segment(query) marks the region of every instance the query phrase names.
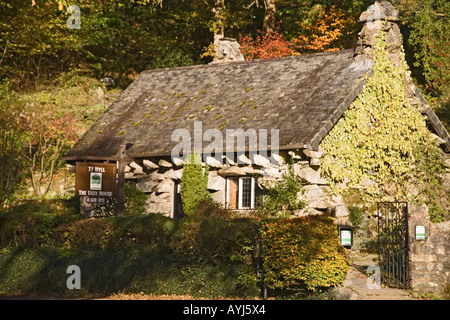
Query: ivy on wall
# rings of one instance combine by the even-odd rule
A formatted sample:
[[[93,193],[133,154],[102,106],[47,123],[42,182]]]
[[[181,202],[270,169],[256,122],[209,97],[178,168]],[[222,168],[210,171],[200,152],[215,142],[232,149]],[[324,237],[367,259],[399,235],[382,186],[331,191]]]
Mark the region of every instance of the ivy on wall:
[[[427,203],[430,208],[430,217],[436,222],[447,219],[449,214],[440,203],[441,188],[440,177],[445,171],[440,149],[427,128],[425,120],[418,110],[410,106],[405,95],[405,79],[408,71],[403,52],[400,52],[400,65],[396,67],[390,59],[386,47],[385,37],[382,32],[378,37],[373,50],[374,63],[372,74],[367,76],[363,90],[321,143],[322,148],[326,151],[322,167],[322,173],[330,182],[335,192],[340,193],[350,190],[359,190],[367,203],[397,200],[419,203]]]

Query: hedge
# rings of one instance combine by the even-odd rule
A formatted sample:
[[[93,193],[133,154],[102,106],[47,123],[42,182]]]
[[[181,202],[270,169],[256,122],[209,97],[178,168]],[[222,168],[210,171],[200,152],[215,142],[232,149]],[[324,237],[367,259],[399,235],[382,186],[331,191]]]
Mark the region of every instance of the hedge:
[[[209,205],[204,208],[204,214],[178,221],[156,214],[83,219],[78,215],[68,215],[45,214],[39,211],[22,213],[15,211],[0,215],[0,294],[36,294],[66,296],[103,295],[119,292],[142,292],[160,294],[186,294],[205,297],[255,297],[259,294],[254,267],[252,263],[252,247],[259,225],[252,219],[221,217],[222,209]],[[73,291],[66,288],[65,282],[67,278],[66,268],[72,264],[78,265],[82,273],[82,289]]]
[[[348,269],[348,262],[344,248],[340,246],[336,228],[331,218],[322,216],[290,219],[259,220],[233,216],[221,207],[209,202],[200,206],[195,214],[178,221],[156,214],[83,219],[79,215],[46,213],[41,211],[21,213],[16,211],[0,215],[0,294],[43,294],[72,295],[109,294],[119,292],[142,292],[160,294],[187,294],[213,298],[222,296],[246,298],[259,296],[260,291],[253,258],[253,249],[257,239],[262,235],[265,245],[264,264],[266,284],[271,288],[301,287],[314,291],[337,285],[342,282]],[[73,263],[82,269],[82,289],[76,292],[65,288],[66,268]]]
[[[347,273],[350,263],[345,250],[339,243],[338,230],[331,217],[317,215],[298,218],[273,220],[268,222],[264,225],[262,236],[264,240],[264,260],[265,282],[272,289],[288,288],[297,289],[306,289],[316,292],[326,288],[337,286],[343,282]]]

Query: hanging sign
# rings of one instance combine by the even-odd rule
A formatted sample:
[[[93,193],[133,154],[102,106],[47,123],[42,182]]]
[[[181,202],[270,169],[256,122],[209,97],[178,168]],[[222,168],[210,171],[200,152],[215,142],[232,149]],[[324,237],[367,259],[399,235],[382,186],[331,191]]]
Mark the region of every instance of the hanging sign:
[[[85,199],[87,203],[106,203],[106,199],[115,197],[117,165],[113,163],[85,162],[76,162],[76,174],[75,189],[76,195],[86,197]]]

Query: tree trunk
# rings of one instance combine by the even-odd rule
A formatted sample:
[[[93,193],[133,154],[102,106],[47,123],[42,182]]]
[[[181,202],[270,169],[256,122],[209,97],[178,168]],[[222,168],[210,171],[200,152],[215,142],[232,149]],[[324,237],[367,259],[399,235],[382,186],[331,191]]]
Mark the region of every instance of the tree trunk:
[[[276,21],[276,0],[264,0],[265,6],[265,13],[263,23],[263,30],[265,35],[269,35],[273,33],[275,29]]]

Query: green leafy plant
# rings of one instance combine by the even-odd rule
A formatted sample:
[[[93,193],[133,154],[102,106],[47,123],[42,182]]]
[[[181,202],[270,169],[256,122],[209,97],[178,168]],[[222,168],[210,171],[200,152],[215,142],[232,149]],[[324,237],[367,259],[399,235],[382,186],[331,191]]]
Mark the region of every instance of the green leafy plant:
[[[133,215],[137,214],[138,215],[146,212],[145,204],[146,205],[147,198],[146,194],[139,189],[134,183],[128,182],[125,185],[125,215]]]
[[[183,167],[183,173],[181,179],[181,187],[180,191],[183,208],[184,213],[188,216],[193,214],[198,205],[203,202],[211,199],[211,196],[207,188],[209,169],[208,165],[203,169],[200,156],[192,154],[188,158],[188,160]]]
[[[332,218],[324,216],[309,216],[300,218],[284,219],[277,219],[267,222],[264,227],[262,235],[264,242],[264,259],[265,283],[272,289],[306,289],[316,292],[326,288],[337,286],[344,281],[350,263],[344,248],[339,244],[338,232]]]
[[[353,227],[358,228],[360,227],[363,221],[364,217],[364,209],[356,206],[348,206],[349,214],[349,219],[352,224]]]
[[[263,215],[276,216],[289,216],[293,215],[295,211],[304,208],[304,203],[298,199],[298,195],[301,191],[302,185],[301,178],[293,174],[292,166],[290,167],[288,173],[283,174],[282,179],[278,181],[273,187],[267,189],[264,194],[259,197],[259,210]]]
[[[372,75],[368,76],[363,90],[326,137],[321,144],[326,153],[322,165],[322,172],[332,184],[334,191],[340,193],[348,189],[361,189],[365,202],[369,204],[380,201],[402,200],[412,202],[423,202],[439,207],[438,197],[424,190],[433,189],[435,194],[443,195],[439,176],[445,171],[441,153],[428,128],[424,118],[417,109],[410,106],[405,95],[404,80],[408,75],[403,52],[401,52],[401,62],[398,67],[390,60],[386,48],[385,36],[381,33],[377,38],[373,53],[374,63]],[[442,210],[431,215],[435,221],[446,218]],[[420,192],[413,192],[416,188]]]

